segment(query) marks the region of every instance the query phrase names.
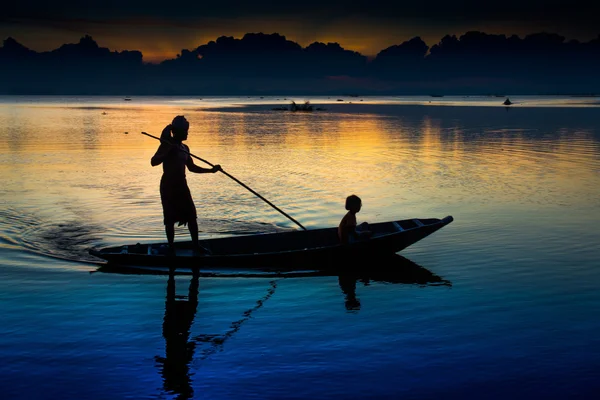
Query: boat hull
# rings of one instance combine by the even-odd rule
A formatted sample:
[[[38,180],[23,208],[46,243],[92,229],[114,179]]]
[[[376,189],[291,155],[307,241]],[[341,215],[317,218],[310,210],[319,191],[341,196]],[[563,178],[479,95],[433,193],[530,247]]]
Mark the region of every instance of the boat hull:
[[[165,248],[164,243],[140,244],[90,250],[90,254],[102,259],[113,265],[132,266],[148,266],[176,268],[231,267],[289,270],[295,270],[299,268],[316,269],[332,269],[348,262],[357,263],[376,255],[394,254],[428,236],[454,220],[449,216],[443,219],[413,219],[374,224],[370,225],[370,230],[374,233],[370,239],[346,245],[340,244],[337,238],[337,229],[333,228],[220,238],[200,241],[201,245],[211,250],[213,254],[197,255],[192,251],[191,242],[179,242],[175,244],[175,254],[168,254],[161,250]]]

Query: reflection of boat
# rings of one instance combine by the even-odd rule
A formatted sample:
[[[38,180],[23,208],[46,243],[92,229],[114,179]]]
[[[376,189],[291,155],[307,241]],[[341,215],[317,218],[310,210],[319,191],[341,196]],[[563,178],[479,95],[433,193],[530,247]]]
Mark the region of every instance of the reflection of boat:
[[[334,268],[339,259],[354,259],[395,253],[415,243],[453,221],[453,217],[449,216],[443,219],[414,219],[370,224],[369,229],[372,233],[372,238],[345,245],[340,244],[337,234],[337,228],[329,228],[301,231],[239,236],[202,240],[200,245],[210,250],[211,254],[195,255],[191,242],[175,242],[175,254],[169,254],[166,244],[140,244],[89,250],[91,254],[115,265],[130,266],[167,266],[173,268],[189,267],[224,266],[261,267],[270,266],[285,267],[290,269],[305,268],[308,263],[316,269],[328,270]]]
[[[244,328],[245,324],[253,318],[255,313],[263,307],[273,296],[278,287],[279,279],[272,279],[266,274],[263,283],[266,287],[266,292],[259,298],[250,302],[238,318],[232,319],[230,324],[216,330],[193,333],[192,328],[199,329],[199,325],[194,323],[195,317],[199,307],[200,274],[193,274],[187,285],[184,277],[176,276],[173,271],[169,273],[166,282],[166,294],[162,332],[165,343],[164,354],[155,356],[154,360],[162,378],[164,391],[182,400],[194,398],[196,394],[193,387],[194,361],[206,359],[223,350],[231,338]],[[328,274],[321,272],[312,272],[312,276],[337,276],[346,311],[357,312],[361,309],[360,293],[364,290],[363,286],[371,286],[371,282],[381,282],[395,284],[413,284],[425,286],[451,286],[450,282],[441,278],[425,268],[401,256],[393,254],[388,256],[372,258],[367,270],[358,272],[348,271],[338,274]],[[99,272],[125,273],[126,269],[112,269],[108,264],[98,268]],[[136,270],[138,274],[143,273],[153,274],[153,271]],[[183,284],[178,293],[176,287]],[[181,291],[187,287],[187,293]]]
[[[367,286],[371,282],[378,282],[398,284],[412,284],[432,286],[452,286],[451,282],[446,280],[408,259],[396,254],[394,254],[370,260],[369,264],[360,270],[354,269],[342,272],[338,276],[338,282],[342,291],[345,296],[345,306],[347,310],[355,311],[360,310],[361,305],[356,293],[356,285],[358,281]]]
[[[356,264],[342,259],[337,265],[333,264],[330,269],[326,270],[309,269],[313,266],[308,264],[305,269],[301,271],[282,272],[267,268],[259,272],[254,268],[248,271],[238,269],[234,270],[224,270],[205,272],[189,269],[182,269],[175,271],[167,269],[149,269],[134,267],[123,267],[110,264],[101,264],[95,272],[131,275],[185,275],[192,275],[198,277],[245,278],[298,278],[332,276],[337,276],[341,279],[346,280],[351,279],[365,281],[364,280],[388,283],[411,284],[434,286],[451,286],[450,282],[441,278],[427,269],[398,254],[391,254],[372,257],[367,260],[363,259],[356,260]]]
[[[211,331],[206,331],[207,324],[199,324],[194,321],[199,308],[201,274],[193,274],[188,284],[186,277],[178,276],[171,270],[166,281],[166,293],[162,326],[162,334],[165,343],[164,354],[154,356],[154,364],[161,374],[164,392],[181,400],[199,397],[194,391],[194,361],[204,360],[223,350],[231,338],[243,329],[248,321],[252,320],[257,312],[270,300],[278,288],[279,279],[266,279],[262,281],[267,291],[257,299],[240,299],[248,304],[240,314],[227,325],[217,324],[220,328],[213,327]],[[450,282],[441,278],[425,268],[401,256],[394,254],[371,259],[367,270],[359,272],[348,271],[338,274],[328,274],[313,271],[312,276],[337,276],[346,310],[356,312],[361,309],[360,294],[362,285],[366,286],[373,282],[381,282],[395,284],[412,284],[432,286],[451,286]],[[126,269],[112,269],[108,264],[98,268],[98,272],[123,273]],[[233,297],[225,297],[221,301],[229,301],[234,297],[236,302],[241,304],[235,293],[231,293]],[[225,311],[216,317],[222,321],[230,314]],[[138,270],[137,273],[153,274],[153,271]],[[323,288],[333,288],[328,284]]]
[[[166,288],[165,310],[162,327],[162,334],[165,341],[164,355],[153,357],[163,379],[163,388],[166,393],[175,395],[178,400],[191,399],[195,397],[192,379],[194,375],[193,365],[194,361],[206,359],[223,350],[231,338],[244,328],[246,322],[272,298],[278,286],[278,279],[263,281],[267,290],[261,297],[250,303],[240,316],[229,324],[218,330],[193,333],[194,322],[199,304],[200,275],[194,274],[187,285],[187,294],[177,293],[176,286],[185,283],[184,277],[176,277],[173,273],[169,273]],[[397,284],[413,284],[439,286],[451,286],[450,282],[443,279],[413,262],[399,255],[392,255],[373,260],[369,272],[354,273],[350,272],[338,275],[338,281],[346,310],[357,313],[361,308],[360,294],[362,285],[366,286],[374,282],[381,282]]]
[[[248,305],[238,318],[222,329],[192,334],[192,329],[199,304],[199,275],[193,275],[187,285],[187,295],[177,292],[175,287],[186,282],[180,277],[176,278],[172,272],[167,279],[166,291],[165,312],[161,331],[165,341],[164,356],[155,356],[154,359],[162,377],[164,392],[175,395],[177,399],[191,399],[195,396],[192,379],[194,375],[193,364],[195,360],[204,360],[221,351],[231,338],[244,328],[245,323],[253,318],[254,314],[263,307],[266,302],[270,300],[277,289],[277,279],[264,281],[267,290],[263,296]],[[438,285],[451,286],[449,281],[444,280],[426,269],[399,255],[393,255],[378,259],[371,265],[372,271],[358,274],[350,273],[339,274],[338,280],[346,310],[357,312],[361,309],[360,295],[361,289],[360,284],[357,292],[357,283],[367,285],[374,281],[398,284]]]
[[[339,275],[346,278],[351,277],[355,279],[389,283],[410,284],[437,286],[451,286],[450,282],[441,278],[427,269],[404,257],[397,254],[392,254],[370,259],[368,264],[362,269],[354,269],[350,271],[342,271]]]

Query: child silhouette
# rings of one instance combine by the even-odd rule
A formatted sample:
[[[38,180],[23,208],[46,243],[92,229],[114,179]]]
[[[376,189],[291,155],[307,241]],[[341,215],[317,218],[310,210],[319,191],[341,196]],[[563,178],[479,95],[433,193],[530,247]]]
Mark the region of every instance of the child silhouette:
[[[338,227],[338,234],[341,244],[350,244],[360,240],[369,238],[371,234],[367,223],[365,222],[357,226],[356,214],[361,210],[362,202],[360,198],[356,195],[352,195],[347,197],[345,205],[345,209],[348,211],[341,221]]]

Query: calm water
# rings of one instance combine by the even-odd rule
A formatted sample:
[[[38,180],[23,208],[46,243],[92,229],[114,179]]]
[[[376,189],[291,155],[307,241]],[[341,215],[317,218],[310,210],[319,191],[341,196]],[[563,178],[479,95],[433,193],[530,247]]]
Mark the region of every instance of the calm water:
[[[595,98],[511,98],[515,106],[507,110],[494,98],[399,98],[307,99],[283,98],[139,98],[13,97],[0,97],[0,356],[0,392],[3,398],[49,399],[290,398],[593,398],[600,393],[600,291],[600,195],[600,109]],[[158,185],[162,169],[149,166],[158,142],[137,133],[143,131],[158,135],[176,114],[185,114],[191,123],[189,146],[194,154],[218,164],[309,228],[335,226],[344,214],[344,198],[353,192],[364,199],[358,222],[453,215],[456,221],[401,253],[405,258],[389,268],[424,268],[435,284],[417,284],[417,280],[380,277],[349,282],[337,277],[206,277],[126,275],[99,272],[87,250],[91,247],[164,240]],[[294,229],[295,225],[222,174],[189,175],[188,179],[198,210],[202,237]],[[306,114],[270,111],[270,104],[287,104],[291,99],[323,105],[328,110]],[[187,231],[178,229],[177,240],[188,240]]]

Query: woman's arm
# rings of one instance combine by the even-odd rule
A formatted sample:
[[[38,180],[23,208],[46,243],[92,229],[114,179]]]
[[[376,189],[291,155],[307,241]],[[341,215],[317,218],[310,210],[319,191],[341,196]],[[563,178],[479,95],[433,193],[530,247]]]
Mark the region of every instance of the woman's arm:
[[[199,166],[194,163],[190,155],[187,160],[186,165],[189,171],[196,173],[215,173],[222,170],[221,166],[220,165],[216,165],[211,168],[204,168]]]
[[[158,149],[154,156],[151,159],[151,165],[154,166],[160,165],[164,160],[167,156],[171,150],[172,146],[164,143],[161,143],[161,144]]]
[[[161,134],[161,144],[155,154],[151,159],[151,165],[154,166],[160,165],[164,160],[171,150],[173,146],[169,143],[171,140],[171,125],[167,125],[163,130]]]

